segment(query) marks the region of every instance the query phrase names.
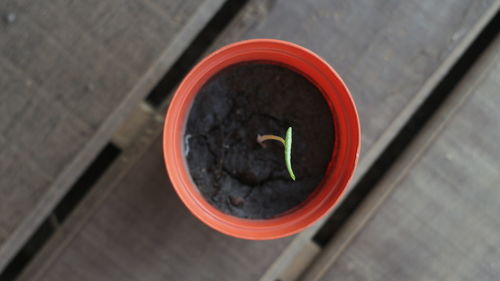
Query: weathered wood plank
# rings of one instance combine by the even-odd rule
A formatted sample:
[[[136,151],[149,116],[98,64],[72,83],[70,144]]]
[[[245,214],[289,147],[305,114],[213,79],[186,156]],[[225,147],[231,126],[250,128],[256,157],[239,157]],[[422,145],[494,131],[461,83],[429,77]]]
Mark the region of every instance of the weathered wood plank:
[[[7,142],[4,138],[0,136],[0,162],[3,163],[0,167],[0,191],[2,195],[0,198],[0,212],[3,216],[0,216],[0,243],[4,243],[8,239],[8,235],[12,232],[15,226],[11,218],[25,216],[32,206],[43,192],[41,188],[41,183],[47,184],[50,180],[48,176],[36,166],[30,156],[18,147],[11,143]],[[20,192],[10,192],[7,189],[17,188]],[[13,201],[17,203],[14,205],[8,204]],[[29,173],[30,177],[22,176]],[[17,159],[13,162],[11,159]]]
[[[371,1],[346,1],[346,3],[327,3],[290,8],[294,5],[288,5],[281,17],[295,19],[297,25],[287,31],[282,27],[278,33],[280,38],[294,40],[314,50],[332,64],[342,76],[351,90],[360,114],[362,133],[362,146],[359,165],[351,184],[356,183],[375,160],[462,53],[496,12],[499,6],[499,1],[470,2],[448,1],[437,3],[430,1],[382,1],[375,3]],[[260,280],[275,280],[281,278],[281,272],[286,271],[288,266],[294,264],[294,259],[302,250],[302,246],[308,243],[323,222],[319,222],[297,236]],[[310,18],[316,13],[336,15],[337,19],[344,19],[335,21],[335,15],[324,21],[311,20],[314,24],[290,14],[294,11],[299,14],[303,11]],[[298,40],[298,34],[307,34],[311,36],[316,33],[321,34],[319,43]],[[351,32],[336,33],[346,20],[358,19],[361,23],[348,25]],[[256,28],[260,37],[275,31],[259,23]],[[275,5],[270,11],[263,6],[253,13],[280,13]],[[314,32],[307,26],[314,25]],[[352,42],[348,45],[343,45],[344,41]],[[247,33],[246,37],[254,36]]]
[[[127,113],[146,95],[222,4],[223,0],[191,1],[165,1],[161,3],[133,0],[89,1],[35,1],[13,0],[0,2],[0,75],[0,135],[3,139],[1,165],[2,176],[1,185],[0,214],[0,271],[2,269],[50,211],[97,153],[110,138]],[[3,19],[10,14],[10,20]]]
[[[153,111],[144,119],[148,119],[143,128],[138,128],[137,137],[127,145],[125,150],[120,155],[97,182],[93,188],[65,222],[57,231],[29,265],[18,279],[21,280],[30,280],[37,279],[44,274],[46,269],[51,266],[53,261],[57,260],[58,256],[74,238],[93,216],[105,200],[117,186],[141,157],[149,150],[152,144],[157,138],[163,127],[163,116]]]
[[[2,133],[7,140],[29,154],[32,161],[43,171],[53,179],[59,173],[84,144],[86,138],[90,137],[91,131],[90,126],[69,112],[62,104],[47,97],[46,92],[41,89],[36,89],[35,85],[14,89],[4,92],[7,100],[11,96],[22,94],[27,97],[26,102],[20,110],[11,118],[7,118],[9,123]],[[23,84],[22,77],[23,73],[19,71],[17,76],[11,75],[10,78],[15,78],[10,82],[13,84]],[[2,65],[8,68],[8,63],[4,61]],[[29,177],[29,175],[23,174],[18,175],[24,177]],[[17,161],[17,159],[10,159],[10,161]],[[11,188],[9,185],[3,188]]]
[[[104,204],[108,208],[102,208],[94,214],[85,227],[71,242],[71,248],[58,257],[66,262],[56,264],[42,280],[88,280],[105,279],[114,280],[123,276],[131,280],[239,280],[243,279],[256,280],[262,271],[275,258],[274,248],[268,246],[281,241],[271,241],[258,243],[227,237],[211,230],[196,219],[179,201],[166,177],[163,162],[160,156],[162,152],[159,138],[152,147],[123,180],[117,186]],[[74,271],[82,273],[75,276]]]
[[[252,1],[233,22],[213,47],[246,38],[271,37],[294,41],[312,49],[329,61],[347,81],[360,108],[364,138],[364,151],[369,151],[375,146],[383,147],[390,139],[387,135],[388,130],[396,131],[432,88],[432,83],[440,77],[464,49],[477,32],[474,28],[494,1],[458,1],[443,2],[441,9],[429,9],[430,2],[412,1],[380,1],[377,6],[370,1],[352,2],[310,1]],[[271,261],[281,254],[281,258],[262,279],[276,281],[280,272],[300,251],[300,247],[282,252],[291,239],[266,242],[241,241],[220,235],[198,223],[179,204],[169,189],[158,148],[152,148],[148,153],[156,156],[146,156],[130,171],[125,180],[120,180],[111,187],[98,199],[103,201],[89,210],[90,215],[83,223],[70,219],[68,226],[63,230],[71,235],[59,235],[41,257],[24,280],[51,280],[64,277],[71,278],[71,268],[78,271],[81,279],[145,279],[158,280],[166,278],[192,280],[214,279],[219,280],[254,280],[264,273]],[[198,247],[205,247],[204,260],[186,254],[182,247],[194,253],[200,253]],[[308,244],[312,233],[297,237]],[[146,231],[130,228],[134,224]],[[456,14],[464,14],[461,20],[457,19]],[[401,112],[407,112],[404,118],[399,118]],[[179,233],[173,231],[174,226],[179,229]],[[109,263],[107,270],[102,264]],[[136,271],[147,275],[138,276]],[[386,136],[382,144],[379,139]],[[155,206],[154,212],[148,205]],[[168,244],[164,239],[172,239]],[[188,270],[196,266],[196,271]]]
[[[350,89],[356,102],[361,121],[363,134],[362,151],[367,152],[409,102],[467,34],[475,23],[492,7],[493,0],[479,1],[421,1],[415,0],[347,1],[307,0],[305,1],[261,1],[245,10],[233,29],[229,28],[222,36],[217,46],[242,39],[269,37],[291,41],[302,45],[316,52],[331,64],[342,77]]]
[[[303,280],[320,280],[321,275],[326,272],[322,280],[497,280],[500,273],[500,253],[497,249],[500,242],[500,220],[497,215],[500,210],[500,190],[497,185],[500,178],[500,151],[496,148],[500,136],[499,112],[500,98],[498,91],[500,84],[500,38],[494,43],[455,90],[450,98],[430,123],[356,213],[347,226],[329,246],[319,261],[321,267],[313,268]]]

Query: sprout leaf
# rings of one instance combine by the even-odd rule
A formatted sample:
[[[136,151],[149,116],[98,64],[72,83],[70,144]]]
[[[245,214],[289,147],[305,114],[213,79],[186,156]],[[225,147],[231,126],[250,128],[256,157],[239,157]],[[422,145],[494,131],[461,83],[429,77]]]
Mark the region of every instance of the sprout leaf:
[[[291,157],[292,137],[292,129],[293,128],[289,127],[286,132],[285,141],[285,150],[284,148],[285,154],[285,162],[286,166],[291,178],[295,181],[296,178],[293,172],[291,162]]]
[[[295,181],[296,178],[293,172],[291,164],[291,159],[292,137],[292,127],[289,127],[286,132],[285,139],[281,137],[273,135],[257,135],[257,142],[262,145],[263,142],[268,140],[272,140],[281,142],[284,146],[285,162],[287,169],[291,178]]]

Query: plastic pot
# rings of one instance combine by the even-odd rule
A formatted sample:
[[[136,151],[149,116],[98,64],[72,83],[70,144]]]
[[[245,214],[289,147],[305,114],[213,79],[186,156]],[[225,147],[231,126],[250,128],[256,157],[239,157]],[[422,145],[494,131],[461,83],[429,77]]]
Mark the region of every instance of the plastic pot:
[[[165,121],[163,139],[164,158],[169,177],[176,192],[185,205],[196,217],[209,226],[225,234],[240,238],[259,240],[275,239],[295,234],[317,221],[337,204],[347,187],[356,167],[360,146],[360,131],[359,120],[353,100],[346,86],[336,72],[320,57],[307,49],[289,42],[270,39],[255,39],[235,43],[222,48],[206,57],[191,70],[179,86],[170,104]],[[223,213],[206,201],[191,178],[184,155],[183,140],[185,127],[193,100],[204,83],[220,70],[236,63],[255,60],[273,62],[290,68],[306,77],[320,89],[330,107],[335,128],[335,144],[325,177],[313,193],[300,205],[274,218],[263,220],[243,219]]]

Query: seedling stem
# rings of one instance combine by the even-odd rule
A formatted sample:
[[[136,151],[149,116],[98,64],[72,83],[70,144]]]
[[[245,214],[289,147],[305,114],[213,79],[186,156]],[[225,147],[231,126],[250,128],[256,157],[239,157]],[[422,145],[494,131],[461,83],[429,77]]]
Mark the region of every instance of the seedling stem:
[[[291,158],[292,136],[292,129],[293,128],[289,127],[286,132],[285,139],[281,137],[273,135],[258,135],[257,138],[257,142],[261,144],[265,141],[269,140],[273,140],[281,142],[284,146],[285,162],[286,166],[291,178],[295,181],[296,178],[293,172],[291,164]]]

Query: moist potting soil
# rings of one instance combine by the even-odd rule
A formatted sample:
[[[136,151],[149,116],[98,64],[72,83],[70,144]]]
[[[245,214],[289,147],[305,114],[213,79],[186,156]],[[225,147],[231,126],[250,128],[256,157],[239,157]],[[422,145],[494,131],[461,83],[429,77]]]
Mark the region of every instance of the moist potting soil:
[[[224,69],[212,77],[201,89],[195,99],[189,114],[184,137],[184,150],[192,179],[205,199],[224,213],[243,218],[258,219],[268,219],[279,215],[303,203],[323,179],[334,148],[334,126],[330,109],[319,89],[301,74],[282,66],[264,62],[249,62],[233,65]],[[288,127],[293,127],[292,164],[296,177],[296,182],[291,179],[285,166],[283,145],[276,141],[266,141],[263,146],[256,141],[257,135],[271,134],[283,137]]]

